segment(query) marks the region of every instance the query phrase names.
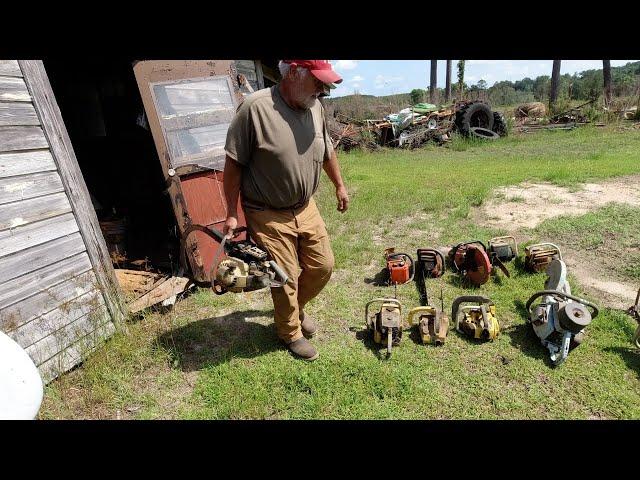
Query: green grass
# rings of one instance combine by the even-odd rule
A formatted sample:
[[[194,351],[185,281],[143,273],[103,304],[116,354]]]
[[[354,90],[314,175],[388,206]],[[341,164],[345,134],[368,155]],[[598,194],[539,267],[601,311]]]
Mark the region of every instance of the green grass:
[[[448,314],[454,297],[474,293],[489,295],[496,304],[502,334],[492,343],[475,342],[451,330],[442,348],[421,345],[409,329],[388,360],[364,331],[364,304],[373,297],[393,295],[393,290],[369,283],[383,266],[383,249],[389,245],[411,254],[419,247],[434,246],[506,233],[485,225],[474,225],[469,216],[472,207],[481,205],[495,187],[530,181],[547,181],[566,186],[579,182],[639,172],[640,133],[581,127],[573,131],[541,132],[527,136],[513,136],[494,142],[455,141],[451,148],[428,147],[413,151],[387,150],[372,153],[358,152],[339,155],[344,179],[351,194],[351,206],[346,214],[337,213],[333,189],[325,177],[316,197],[332,239],[337,269],[324,291],[307,308],[318,319],[320,332],[315,341],[321,357],[311,364],[296,360],[278,344],[271,319],[272,306],[267,292],[217,296],[203,289],[179,302],[169,314],[152,313],[130,326],[129,335],[118,334],[80,368],[47,386],[40,418],[114,418],[118,409],[124,418],[303,419],[473,419],[640,418],[640,355],[630,344],[636,323],[619,311],[604,309],[588,328],[586,340],[559,369],[551,367],[547,352],[525,322],[524,304],[532,293],[543,288],[544,274],[525,274],[519,261],[508,265],[512,278],[499,275],[478,289],[464,288],[452,272],[426,285],[434,304],[442,288]],[[570,236],[584,248],[599,248],[605,231],[614,231],[620,245],[640,241],[635,210],[609,206],[590,217],[549,221],[531,235]],[[397,287],[405,311],[419,304],[416,288],[411,284]],[[584,296],[577,281],[570,277],[573,292]]]

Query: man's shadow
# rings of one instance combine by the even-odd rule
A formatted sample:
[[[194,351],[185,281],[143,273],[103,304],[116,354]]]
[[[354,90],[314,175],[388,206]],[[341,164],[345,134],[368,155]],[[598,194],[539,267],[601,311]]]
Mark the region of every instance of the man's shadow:
[[[219,317],[208,318],[194,321],[165,333],[157,337],[158,344],[172,354],[182,371],[197,371],[205,367],[213,366],[227,362],[232,358],[252,358],[282,348],[275,332],[273,323],[266,326],[250,320],[256,317],[273,317],[273,310],[249,310],[236,312]]]

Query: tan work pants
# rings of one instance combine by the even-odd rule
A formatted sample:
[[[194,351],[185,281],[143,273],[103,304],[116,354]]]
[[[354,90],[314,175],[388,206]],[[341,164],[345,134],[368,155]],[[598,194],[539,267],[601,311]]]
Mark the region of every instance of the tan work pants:
[[[306,304],[320,292],[329,280],[334,266],[334,259],[324,221],[321,217],[314,199],[312,198],[305,206],[294,210],[255,209],[248,206],[243,206],[249,234],[256,243],[270,253],[273,259],[285,272],[290,278],[284,287],[270,289],[274,305],[275,324],[278,336],[286,343],[290,343],[302,337],[300,313]]]

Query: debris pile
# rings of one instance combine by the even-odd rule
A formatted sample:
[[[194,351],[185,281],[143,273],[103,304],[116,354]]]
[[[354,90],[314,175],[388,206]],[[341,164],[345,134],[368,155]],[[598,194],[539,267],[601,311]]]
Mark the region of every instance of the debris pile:
[[[450,105],[438,106],[426,103],[420,103],[388,115],[381,119],[372,119],[358,121],[337,113],[329,122],[328,125],[334,148],[340,147],[346,150],[359,146],[372,149],[381,146],[408,148],[417,148],[431,141],[442,145],[450,140],[452,132],[456,131],[465,136],[476,136],[487,139],[495,139],[507,134],[506,122],[502,114],[491,110],[490,106],[482,102],[458,102]]]

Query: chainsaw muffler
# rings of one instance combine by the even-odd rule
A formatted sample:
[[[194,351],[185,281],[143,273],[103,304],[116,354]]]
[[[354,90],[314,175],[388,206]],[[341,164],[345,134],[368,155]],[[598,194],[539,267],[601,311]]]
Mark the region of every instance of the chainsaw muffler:
[[[452,318],[455,323],[456,330],[475,339],[489,340],[493,340],[500,334],[500,327],[496,317],[495,305],[489,298],[482,296],[460,296],[453,301],[452,308]],[[461,315],[458,314],[459,306],[464,303],[476,303],[473,305],[463,306],[460,310]]]
[[[525,259],[524,261],[526,269],[531,272],[540,272],[545,271],[550,263],[555,259],[562,260],[562,256],[559,247],[552,243],[545,243],[547,242],[531,245],[525,248]]]
[[[572,295],[570,287],[567,281],[567,271],[565,263],[561,260],[555,259],[549,263],[546,272],[548,277],[545,283],[545,290],[534,293],[526,303],[526,308],[529,313],[529,322],[542,343],[549,351],[551,360],[555,366],[562,364],[566,359],[570,351],[582,342],[584,335],[584,330],[598,314],[598,307],[588,301]],[[542,296],[542,301],[534,307],[533,303]]]
[[[365,319],[368,330],[372,333],[374,342],[380,344],[386,345],[387,349],[387,354],[391,355],[392,346],[396,346],[400,344],[402,333],[402,323],[401,314],[402,308],[401,304],[397,299],[391,298],[375,298],[367,303],[365,307]],[[379,310],[375,312],[369,313],[369,307],[374,304],[379,304]]]

